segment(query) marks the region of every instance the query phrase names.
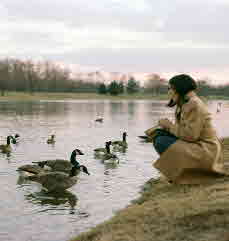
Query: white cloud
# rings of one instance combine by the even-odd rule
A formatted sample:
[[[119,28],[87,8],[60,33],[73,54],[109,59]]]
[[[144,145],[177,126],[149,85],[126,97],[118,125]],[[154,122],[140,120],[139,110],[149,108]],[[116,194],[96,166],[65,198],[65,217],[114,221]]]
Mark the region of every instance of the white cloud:
[[[5,47],[1,49],[1,56],[25,56],[44,57],[74,63],[90,65],[103,65],[110,69],[121,70],[134,68],[138,71],[147,71],[153,68],[168,71],[175,69],[185,70],[199,68],[225,68],[228,62],[227,58],[229,49],[229,0],[162,0],[157,2],[150,0],[100,0],[96,1],[78,0],[31,0],[27,2],[20,0],[1,0],[0,7],[0,29],[1,33],[0,44]]]

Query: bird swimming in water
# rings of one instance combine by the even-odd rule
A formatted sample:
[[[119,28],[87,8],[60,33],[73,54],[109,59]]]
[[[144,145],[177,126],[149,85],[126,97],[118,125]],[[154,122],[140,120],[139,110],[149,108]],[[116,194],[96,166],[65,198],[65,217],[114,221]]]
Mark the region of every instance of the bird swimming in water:
[[[95,156],[105,155],[103,154],[108,153],[108,149],[111,144],[111,141],[107,141],[109,142],[105,142],[105,147],[99,148],[94,149],[94,152]]]
[[[59,159],[53,160],[40,161],[34,162],[32,163],[37,163],[38,165],[42,165],[45,167],[43,168],[48,168],[48,170],[52,171],[56,171],[65,172],[69,173],[69,172],[72,168],[72,166],[77,166],[77,167],[81,166],[79,162],[76,160],[76,156],[79,155],[84,155],[84,153],[79,149],[74,149],[72,152],[70,157],[70,161],[68,160]]]
[[[55,142],[55,135],[51,135],[51,137],[47,139],[47,144],[54,144]]]
[[[111,145],[115,147],[113,148],[120,148],[118,147],[127,148],[128,147],[127,140],[126,142],[127,133],[125,132],[123,132],[122,136],[122,140],[114,141],[113,140]]]
[[[81,170],[88,175],[90,175],[90,174],[85,166],[73,166],[69,174],[61,172],[46,172],[48,173],[43,172],[39,174],[31,175],[33,176],[28,176],[28,180],[36,182],[41,184],[43,188],[44,188],[50,192],[60,192],[65,190],[71,187],[77,183],[78,179],[77,174],[78,176],[79,171]]]
[[[12,151],[11,144],[11,139],[13,143],[14,139],[14,137],[10,135],[8,136],[7,137],[7,143],[6,144],[2,144],[0,145],[0,149],[2,153],[8,154]]]

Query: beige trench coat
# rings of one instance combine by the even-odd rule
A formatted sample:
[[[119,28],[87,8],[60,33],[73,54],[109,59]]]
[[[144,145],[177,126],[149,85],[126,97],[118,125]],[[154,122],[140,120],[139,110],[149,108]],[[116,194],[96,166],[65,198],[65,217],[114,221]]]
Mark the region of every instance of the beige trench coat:
[[[175,183],[186,184],[199,184],[208,181],[214,177],[224,172],[224,167],[222,155],[222,147],[211,122],[211,116],[207,109],[206,105],[201,100],[201,99],[194,94],[192,94],[188,102],[182,105],[180,122],[176,122],[175,124],[171,123],[169,131],[173,134],[180,138],[167,149],[153,165],[169,180]]]

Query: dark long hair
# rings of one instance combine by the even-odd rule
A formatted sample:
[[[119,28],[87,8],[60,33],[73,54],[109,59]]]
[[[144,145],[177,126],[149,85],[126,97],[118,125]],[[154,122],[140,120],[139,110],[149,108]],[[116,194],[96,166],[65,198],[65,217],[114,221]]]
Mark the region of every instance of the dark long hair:
[[[173,88],[179,95],[178,106],[180,107],[185,103],[189,101],[189,98],[185,95],[189,92],[197,89],[197,85],[195,81],[191,76],[185,74],[181,74],[173,77],[169,80],[169,83],[172,89]],[[181,112],[180,108],[177,108],[176,111],[175,115],[177,120],[179,121],[180,119]]]
[[[185,74],[181,74],[173,77],[169,80],[169,83],[176,91],[180,96],[184,96],[189,92],[193,90],[197,89],[197,85],[195,81],[191,76]]]

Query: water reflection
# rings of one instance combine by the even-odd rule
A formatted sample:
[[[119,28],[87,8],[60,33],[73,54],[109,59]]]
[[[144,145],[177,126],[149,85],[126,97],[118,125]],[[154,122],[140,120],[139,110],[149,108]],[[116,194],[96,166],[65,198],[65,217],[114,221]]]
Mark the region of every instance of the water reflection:
[[[34,204],[41,206],[45,206],[45,209],[38,211],[41,212],[47,212],[51,210],[66,210],[66,205],[62,209],[57,207],[61,205],[68,204],[69,208],[69,214],[75,214],[75,208],[77,204],[78,200],[77,196],[71,192],[66,190],[60,193],[49,193],[43,190],[42,190],[38,192],[28,193],[30,194],[25,194],[25,200],[26,200]]]
[[[115,162],[111,163],[104,163],[105,170],[104,173],[105,175],[109,175],[109,171],[107,170],[112,169],[116,169],[119,165],[119,163]]]

